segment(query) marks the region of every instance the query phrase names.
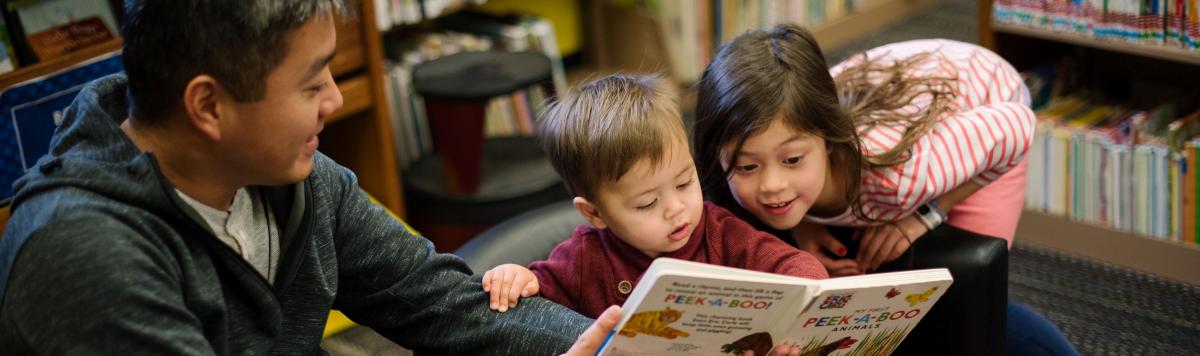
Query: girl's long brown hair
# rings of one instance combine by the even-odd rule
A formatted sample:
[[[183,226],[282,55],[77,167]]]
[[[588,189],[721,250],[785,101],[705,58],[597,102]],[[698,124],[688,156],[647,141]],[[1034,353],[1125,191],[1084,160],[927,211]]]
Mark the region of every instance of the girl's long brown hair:
[[[709,199],[750,221],[759,222],[733,200],[727,180],[731,172],[721,167],[721,149],[732,143],[735,157],[747,138],[765,130],[776,115],[780,115],[787,126],[796,131],[816,135],[826,142],[830,155],[830,168],[837,177],[846,180],[845,198],[855,216],[863,220],[874,221],[863,213],[859,201],[862,172],[868,168],[893,166],[908,161],[913,144],[930,130],[942,113],[950,109],[951,98],[955,95],[955,77],[913,77],[906,74],[930,57],[942,60],[937,54],[918,55],[886,64],[862,54],[858,63],[848,67],[835,78],[829,74],[829,66],[811,33],[796,24],[779,24],[769,30],[756,30],[740,35],[721,48],[700,78],[693,138],[701,182]],[[899,144],[886,152],[869,156],[864,155],[859,130],[865,133],[878,126],[902,121],[909,122]],[[930,102],[915,112],[899,112],[919,98]]]

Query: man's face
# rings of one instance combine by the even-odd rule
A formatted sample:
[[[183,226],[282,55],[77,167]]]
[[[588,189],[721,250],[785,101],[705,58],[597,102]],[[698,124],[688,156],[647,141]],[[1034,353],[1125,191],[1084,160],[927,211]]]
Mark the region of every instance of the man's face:
[[[334,53],[336,41],[335,19],[332,15],[317,16],[291,33],[288,52],[280,64],[268,74],[264,99],[253,102],[231,104],[227,113],[229,121],[221,124],[222,142],[220,150],[232,173],[241,175],[248,185],[277,185],[294,183],[303,180],[310,174],[314,155],[318,146],[318,133],[323,129],[325,118],[342,106],[343,99],[327,66]]]

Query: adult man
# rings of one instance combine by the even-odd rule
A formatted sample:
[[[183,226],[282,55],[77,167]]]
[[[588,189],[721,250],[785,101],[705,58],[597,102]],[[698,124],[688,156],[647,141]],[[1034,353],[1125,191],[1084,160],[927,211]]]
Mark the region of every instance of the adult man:
[[[309,354],[318,352],[323,323],[331,306],[408,348],[433,353],[543,354],[568,348],[590,320],[544,300],[532,300],[505,314],[490,311],[480,285],[456,256],[435,254],[428,240],[412,236],[360,191],[352,174],[315,150],[325,118],[343,104],[328,68],[336,42],[334,24],[346,6],[339,0],[129,0],[123,22],[125,75],[113,75],[88,84],[69,109],[48,155],[15,184],[14,213],[0,246],[0,347],[5,353],[238,354]],[[584,354],[594,348],[616,321],[614,311],[583,336],[571,353]]]

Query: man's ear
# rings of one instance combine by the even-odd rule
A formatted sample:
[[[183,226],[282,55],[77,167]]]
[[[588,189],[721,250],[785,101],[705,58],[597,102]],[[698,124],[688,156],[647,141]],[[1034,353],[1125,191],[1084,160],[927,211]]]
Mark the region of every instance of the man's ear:
[[[198,75],[188,82],[183,93],[183,107],[188,123],[213,141],[219,141],[221,137],[220,123],[223,116],[223,105],[234,98],[218,83],[216,79],[208,75]]]
[[[576,196],[573,201],[574,206],[580,213],[590,224],[599,229],[603,229],[606,228],[606,223],[600,215],[596,205],[589,201],[585,198]]]

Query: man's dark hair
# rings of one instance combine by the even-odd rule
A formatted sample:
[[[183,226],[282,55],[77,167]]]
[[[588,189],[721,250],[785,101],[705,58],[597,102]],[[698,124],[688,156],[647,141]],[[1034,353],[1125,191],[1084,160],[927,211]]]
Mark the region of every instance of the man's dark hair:
[[[329,14],[346,14],[345,0],[125,0],[121,30],[124,42],[123,59],[135,116],[144,122],[154,123],[179,107],[185,86],[197,75],[206,74],[212,76],[240,102],[251,102],[262,99],[265,93],[266,79],[271,70],[280,64],[288,52],[290,33],[314,17]]]

